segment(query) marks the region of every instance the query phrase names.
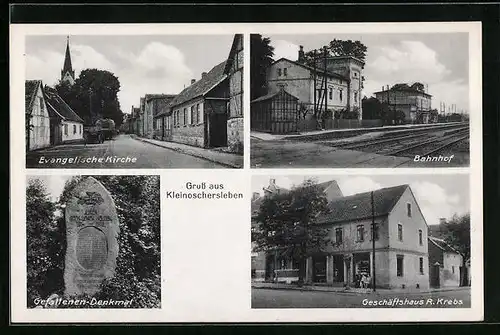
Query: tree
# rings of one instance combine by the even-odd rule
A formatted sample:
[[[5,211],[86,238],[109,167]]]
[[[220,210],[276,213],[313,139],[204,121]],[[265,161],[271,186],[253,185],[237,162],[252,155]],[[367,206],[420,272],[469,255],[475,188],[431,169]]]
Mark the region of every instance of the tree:
[[[321,47],[321,48],[309,51],[305,53],[306,63],[310,64],[314,64],[314,55],[316,52],[316,57],[319,57],[323,55],[323,50],[327,49],[327,56],[351,56],[359,59],[365,62],[367,53],[367,48],[364,44],[359,41],[347,40],[334,39],[328,43],[330,44]]]
[[[445,229],[443,238],[444,237],[445,241],[456,249],[463,257],[463,261],[465,266],[465,262],[470,256],[470,213],[462,215],[454,215],[451,219],[446,221],[444,225]]]
[[[161,293],[160,244],[160,205],[159,176],[107,176],[93,176],[101,182],[111,194],[116,207],[120,228],[118,241],[119,249],[114,277],[103,281],[100,292],[93,296],[98,299],[132,300],[131,308],[156,308],[160,306]],[[30,182],[27,191],[28,260],[28,303],[32,305],[34,299],[38,297],[44,299],[54,293],[62,295],[64,291],[64,268],[66,244],[66,229],[63,215],[55,216],[55,212],[62,211],[72,194],[73,188],[86,176],[76,176],[67,181],[57,203],[51,202],[41,182],[37,180]],[[90,298],[85,295],[77,298]],[[96,305],[90,307],[101,308]]]
[[[327,44],[317,49],[312,50],[305,53],[305,63],[313,67],[314,63],[318,64],[324,55],[325,49],[327,56],[335,57],[340,56],[351,56],[359,59],[365,62],[367,54],[367,48],[361,41],[334,39]],[[361,88],[363,88],[363,84],[365,80],[365,76],[361,76]]]
[[[56,291],[60,286],[62,278],[57,276],[60,265],[58,261],[61,255],[58,250],[54,250],[54,246],[58,241],[56,232],[57,226],[54,214],[56,208],[49,198],[45,187],[40,179],[30,179],[26,191],[26,198],[27,258],[26,262],[27,266],[27,305],[34,308],[34,300],[37,298],[45,298],[52,292]]]
[[[270,45],[271,41],[269,37],[263,37],[259,34],[250,34],[250,70],[251,100],[255,99],[266,94],[267,93],[266,74],[267,68],[273,63],[274,47]]]
[[[122,124],[123,116],[117,94],[120,90],[120,83],[117,77],[112,73],[106,70],[90,69],[85,69],[80,74],[73,85],[69,85],[65,82],[61,82],[55,86],[58,93],[87,124],[94,124],[97,119],[104,118],[113,119],[117,128]]]
[[[255,251],[275,251],[282,257],[287,257],[297,260],[299,265],[299,286],[304,282],[306,270],[306,258],[312,253],[322,251],[327,245],[328,229],[315,224],[319,214],[328,212],[328,201],[323,191],[318,187],[316,182],[310,179],[286,193],[267,197],[263,201],[256,217],[257,224],[252,234],[252,239],[255,243]]]

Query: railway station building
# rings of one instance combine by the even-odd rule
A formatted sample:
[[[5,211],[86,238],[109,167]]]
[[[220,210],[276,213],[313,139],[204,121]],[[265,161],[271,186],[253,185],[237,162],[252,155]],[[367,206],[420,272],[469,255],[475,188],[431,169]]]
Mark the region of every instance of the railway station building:
[[[319,253],[311,254],[306,260],[305,282],[310,284],[319,283],[335,286],[353,286],[358,275],[364,273],[372,279],[372,263],[375,258],[376,278],[376,286],[383,288],[414,288],[427,289],[429,285],[429,274],[427,226],[416,199],[409,185],[402,185],[374,190],[375,236],[375,257],[372,250],[372,221],[371,192],[360,193],[344,197],[335,180],[319,185],[325,185],[324,191],[329,202],[330,213],[318,217],[317,222],[329,228],[328,246]],[[256,281],[265,281],[292,282],[298,280],[298,260],[281,257],[277,250],[269,250],[265,252],[253,252],[252,257],[252,278]],[[255,218],[258,213],[263,198],[288,190],[280,188],[271,180],[270,184],[264,191],[264,195],[254,194],[252,198],[253,229],[259,229]]]
[[[361,82],[364,64],[362,60],[350,56],[334,57],[329,56],[323,57],[319,55],[315,64],[307,64],[302,45],[300,47],[297,60],[292,60],[285,58],[281,58],[272,63],[266,71],[266,79],[269,95],[283,89],[288,93],[298,98],[300,103],[309,115],[314,111],[314,104],[321,111],[329,110],[333,112],[341,110],[359,110],[358,119],[362,118],[361,108],[362,90]]]
[[[416,82],[410,85],[406,83],[398,83],[389,88],[389,86],[383,87],[382,90],[374,93],[376,98],[382,103],[386,103],[391,110],[403,112],[405,116],[405,123],[433,123],[437,122],[437,111],[432,110],[431,104],[433,96],[426,92],[425,86],[421,83]]]

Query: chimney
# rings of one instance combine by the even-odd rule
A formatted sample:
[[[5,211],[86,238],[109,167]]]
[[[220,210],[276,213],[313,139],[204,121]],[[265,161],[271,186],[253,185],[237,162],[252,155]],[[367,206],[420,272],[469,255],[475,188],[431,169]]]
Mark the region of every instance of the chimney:
[[[439,224],[442,225],[446,224],[446,218],[440,218],[439,220]]]
[[[382,87],[382,91],[385,91],[385,87],[383,85]]]
[[[191,79],[191,85],[193,85],[196,81],[196,79]]]
[[[258,192],[253,192],[252,197],[252,201],[254,201],[260,197],[260,193]]]
[[[206,77],[207,73],[208,72],[202,72],[201,77],[202,79]]]
[[[304,52],[303,47],[302,45],[299,46],[298,57],[298,62],[300,63],[304,63],[305,61],[305,56]]]

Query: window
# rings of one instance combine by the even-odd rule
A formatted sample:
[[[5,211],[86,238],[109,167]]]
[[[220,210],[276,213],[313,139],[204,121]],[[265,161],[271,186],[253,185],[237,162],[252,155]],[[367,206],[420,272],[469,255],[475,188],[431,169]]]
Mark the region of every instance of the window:
[[[403,228],[402,224],[398,224],[398,239],[399,241],[403,241]]]
[[[80,125],[79,129],[79,133],[82,134],[82,125]]]
[[[200,106],[200,104],[197,104],[196,107],[196,118],[197,124],[201,122]]]
[[[411,203],[407,203],[407,215],[408,217],[412,217],[412,210]]]
[[[42,97],[39,97],[39,101],[40,109],[43,113],[44,111],[44,102]]]
[[[377,224],[375,224],[375,240],[376,242],[379,238],[379,225]],[[370,230],[371,230],[370,240],[372,240],[373,234],[373,225]]]
[[[341,103],[343,99],[343,92],[341,88],[339,91],[339,99]]]
[[[333,89],[331,86],[329,89],[329,99],[332,100],[333,98]]]
[[[76,134],[76,125],[73,125],[73,134]]]
[[[423,243],[423,231],[421,230],[419,230],[419,245],[421,245],[422,247]]]
[[[197,124],[196,120],[195,111],[195,106],[193,106],[195,105],[191,106],[191,124]]]
[[[281,76],[282,75],[282,71],[281,68],[278,68],[278,76]]]
[[[284,68],[283,71],[283,75],[286,76],[287,76],[287,68]]]
[[[342,243],[342,237],[343,239],[342,232],[342,228],[336,228],[335,231],[335,239],[336,243]]]
[[[66,135],[67,137],[68,133],[68,125],[66,124],[64,124],[64,135]]]
[[[187,125],[188,123],[188,119],[187,121],[188,116],[187,112],[187,108],[184,108],[183,111],[183,125]]]
[[[356,92],[354,92],[354,101],[357,102],[358,98],[358,93]]]
[[[402,255],[396,255],[397,261],[397,276],[399,277],[403,277],[404,274],[403,270],[404,271],[403,267],[404,263],[404,256]]]
[[[424,274],[424,264],[423,257],[420,257],[419,260],[419,270],[420,274]]]
[[[364,226],[362,225],[358,225],[357,228],[357,241],[360,242],[364,241]]]
[[[452,274],[455,274],[455,268],[456,267],[452,266]]]

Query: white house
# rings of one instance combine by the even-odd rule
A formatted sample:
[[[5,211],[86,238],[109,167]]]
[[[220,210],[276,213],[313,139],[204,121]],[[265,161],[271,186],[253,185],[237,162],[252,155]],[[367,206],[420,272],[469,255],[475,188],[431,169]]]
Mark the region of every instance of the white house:
[[[46,104],[43,89],[43,85],[41,80],[25,80],[25,101],[26,131],[26,147],[27,151],[38,149],[50,146],[50,116]]]
[[[76,114],[66,102],[58,95],[56,90],[45,85],[44,91],[45,91],[46,102],[51,120],[51,135],[53,144],[83,140],[83,126],[84,122],[82,118]]]

